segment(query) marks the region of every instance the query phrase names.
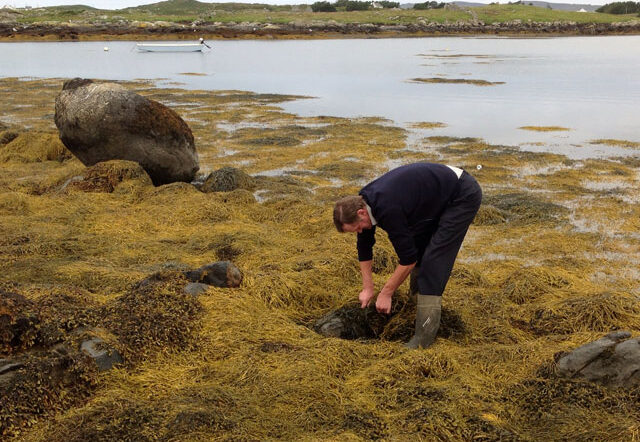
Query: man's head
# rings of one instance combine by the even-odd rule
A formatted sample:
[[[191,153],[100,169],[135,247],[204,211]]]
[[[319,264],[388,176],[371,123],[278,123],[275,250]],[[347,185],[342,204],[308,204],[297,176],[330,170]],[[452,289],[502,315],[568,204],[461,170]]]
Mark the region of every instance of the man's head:
[[[364,199],[360,196],[349,196],[341,199],[336,202],[333,215],[335,226],[339,232],[354,232],[361,233],[363,229],[370,229],[372,225],[366,206]]]

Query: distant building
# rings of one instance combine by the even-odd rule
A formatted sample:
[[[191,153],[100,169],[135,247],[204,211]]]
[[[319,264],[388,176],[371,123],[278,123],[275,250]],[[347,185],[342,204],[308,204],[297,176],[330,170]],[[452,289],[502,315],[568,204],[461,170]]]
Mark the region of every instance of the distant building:
[[[583,8],[581,8],[581,9],[576,12],[589,12]]]

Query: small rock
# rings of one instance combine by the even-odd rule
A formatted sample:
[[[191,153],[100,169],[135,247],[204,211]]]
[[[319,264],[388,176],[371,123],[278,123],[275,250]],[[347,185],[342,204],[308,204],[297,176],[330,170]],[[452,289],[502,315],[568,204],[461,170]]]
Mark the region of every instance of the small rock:
[[[189,294],[195,297],[201,294],[206,292],[209,288],[210,286],[206,284],[202,283],[189,282],[185,287],[183,291],[187,294]]]
[[[86,340],[81,343],[80,349],[89,356],[96,362],[99,371],[103,371],[110,370],[114,365],[124,362],[121,356],[115,349],[109,348],[103,340],[97,337],[93,337],[93,338]]]
[[[185,272],[185,275],[190,282],[202,283],[219,287],[237,287],[241,284],[243,275],[239,269],[234,264],[229,261],[221,261],[206,265],[195,270]]]
[[[563,356],[556,363],[556,375],[562,377],[582,379],[600,384],[609,387],[618,387],[631,388],[640,385],[640,338],[627,339],[632,335],[627,331],[615,331],[596,341],[586,344]]]

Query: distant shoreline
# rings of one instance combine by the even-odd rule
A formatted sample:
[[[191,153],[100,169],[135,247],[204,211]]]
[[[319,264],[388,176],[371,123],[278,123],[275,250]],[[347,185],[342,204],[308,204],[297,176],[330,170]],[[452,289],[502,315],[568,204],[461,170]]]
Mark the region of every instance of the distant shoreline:
[[[529,37],[631,35],[640,35],[640,21],[605,23],[545,22],[523,22],[516,20],[509,22],[488,24],[471,22],[389,25],[365,23],[299,24],[248,23],[232,24],[207,24],[195,26],[172,24],[161,26],[101,25],[57,24],[30,24],[0,23],[0,42],[20,41],[92,41],[115,40],[195,40],[201,37],[211,40],[226,39],[312,39],[418,37],[476,35],[522,36]]]

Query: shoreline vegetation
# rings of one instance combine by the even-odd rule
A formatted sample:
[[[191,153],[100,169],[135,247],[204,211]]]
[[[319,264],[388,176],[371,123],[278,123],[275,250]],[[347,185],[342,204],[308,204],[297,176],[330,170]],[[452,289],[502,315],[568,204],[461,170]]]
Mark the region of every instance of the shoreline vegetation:
[[[288,39],[413,37],[463,35],[546,36],[579,35],[640,35],[640,19],[637,14],[619,14],[567,12],[520,4],[492,5],[468,8],[451,4],[439,9],[375,9],[364,11],[312,12],[309,5],[277,6],[260,4],[204,3],[191,0],[172,0],[164,2],[118,10],[100,10],[85,6],[67,6],[27,9],[0,8],[0,41],[65,41],[195,39],[202,37],[209,40],[232,38],[244,39],[279,38]]]

